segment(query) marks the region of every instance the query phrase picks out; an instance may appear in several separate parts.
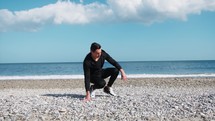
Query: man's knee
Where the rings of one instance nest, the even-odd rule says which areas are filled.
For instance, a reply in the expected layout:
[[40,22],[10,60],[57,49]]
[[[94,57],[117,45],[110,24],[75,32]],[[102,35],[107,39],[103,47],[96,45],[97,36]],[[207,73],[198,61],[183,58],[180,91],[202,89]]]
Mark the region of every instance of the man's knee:
[[119,74],[119,70],[116,68],[114,68],[113,73],[117,75]]
[[100,83],[96,84],[97,88],[101,88],[105,87],[106,83],[105,81],[100,81]]

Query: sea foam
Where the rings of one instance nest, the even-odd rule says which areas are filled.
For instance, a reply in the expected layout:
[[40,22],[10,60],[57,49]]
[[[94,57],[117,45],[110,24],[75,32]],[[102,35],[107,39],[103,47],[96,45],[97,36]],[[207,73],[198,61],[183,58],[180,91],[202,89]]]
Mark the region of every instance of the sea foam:
[[[84,75],[43,75],[41,76],[0,76],[0,80],[19,80],[23,79],[25,80],[29,79],[29,80],[33,79],[31,80],[47,79],[84,79]],[[189,74],[185,75],[187,74],[180,75],[176,74],[177,75],[169,74],[129,74],[128,73],[127,78],[166,78],[183,77],[215,77],[215,74]],[[119,78],[121,78],[120,74],[118,77]]]

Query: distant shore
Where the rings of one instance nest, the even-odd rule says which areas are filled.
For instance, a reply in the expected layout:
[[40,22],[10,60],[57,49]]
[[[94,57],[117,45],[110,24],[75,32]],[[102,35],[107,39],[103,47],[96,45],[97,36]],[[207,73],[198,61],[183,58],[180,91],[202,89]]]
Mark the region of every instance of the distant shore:
[[118,96],[110,96],[106,94],[101,90],[96,90],[96,98],[94,98],[89,102],[84,102],[83,100],[85,96],[84,81],[83,79],[78,79],[34,80],[0,80],[0,120],[41,120],[45,121],[54,120],[121,120],[138,120],[155,121],[159,120],[196,121],[208,121],[215,120],[215,78],[129,78],[126,83],[118,78],[112,87]]

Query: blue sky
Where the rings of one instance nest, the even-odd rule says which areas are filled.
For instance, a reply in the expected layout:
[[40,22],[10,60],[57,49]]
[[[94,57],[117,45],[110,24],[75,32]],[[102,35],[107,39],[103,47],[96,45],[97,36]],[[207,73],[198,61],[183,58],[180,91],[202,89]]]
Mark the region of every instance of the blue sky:
[[17,0],[0,0],[0,63],[15,63],[38,62],[82,62],[84,58],[89,51],[90,43],[97,42],[101,44],[103,49],[107,51],[112,57],[119,61],[149,61],[172,60],[215,60],[215,4],[215,0],[127,0],[109,0],[105,1],[99,0],[75,0],[71,1],[43,0],[24,0],[21,2]]

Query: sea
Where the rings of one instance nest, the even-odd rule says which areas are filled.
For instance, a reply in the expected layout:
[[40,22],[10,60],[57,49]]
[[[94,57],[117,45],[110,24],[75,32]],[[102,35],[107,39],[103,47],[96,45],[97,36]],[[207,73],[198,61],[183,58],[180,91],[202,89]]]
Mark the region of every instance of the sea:
[[[126,73],[128,78],[154,78],[177,77],[215,77],[215,60],[205,60],[199,61],[201,60],[195,61],[127,61],[119,62],[119,63],[123,68]],[[83,63],[81,62],[64,62],[60,63],[1,63],[0,66],[0,80],[23,79],[82,79],[84,78],[83,71]],[[105,61],[104,68],[113,67],[112,65],[106,62]],[[119,77],[120,79],[120,74]]]

